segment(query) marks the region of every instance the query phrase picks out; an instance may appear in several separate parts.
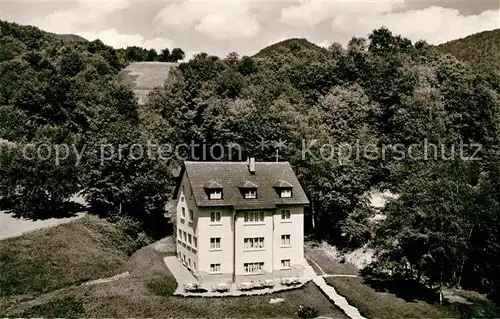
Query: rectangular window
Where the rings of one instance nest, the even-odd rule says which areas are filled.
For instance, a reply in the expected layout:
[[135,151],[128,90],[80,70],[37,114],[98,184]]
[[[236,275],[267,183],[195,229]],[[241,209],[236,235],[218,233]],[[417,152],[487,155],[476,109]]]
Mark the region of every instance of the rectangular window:
[[186,261],[186,256],[184,253],[183,256],[184,264]]
[[187,234],[184,230],[183,232],[183,235],[184,241],[187,241]]
[[212,223],[216,223],[221,221],[221,213],[219,212],[211,212],[210,215],[210,220]]
[[281,189],[281,193],[280,197],[283,198],[288,198],[292,197],[292,190],[290,189]]
[[180,229],[178,229],[179,235],[179,239],[182,239],[182,230]]
[[190,234],[188,234],[188,242],[190,246],[192,243],[192,235]]
[[181,202],[184,202],[184,196],[181,196]]
[[197,270],[197,266],[196,262],[193,262],[194,268],[194,270]]
[[193,196],[193,191],[191,187],[190,188],[190,198],[194,197]]
[[215,273],[221,272],[221,265],[220,263],[218,264],[210,264],[210,272]]
[[220,249],[221,247],[221,238],[211,238],[210,241],[210,249]]
[[191,267],[191,258],[189,258],[188,261],[189,267]]
[[220,190],[212,190],[211,192],[210,190],[209,196],[210,194],[209,199],[221,199],[222,197],[222,191]]
[[197,248],[197,237],[194,237],[193,235],[193,239],[194,247]]
[[185,211],[185,207],[182,207],[182,216],[184,219],[186,215]]
[[258,237],[256,238],[244,238],[244,248],[247,249],[253,249],[264,248],[264,237]]
[[291,215],[290,210],[282,210],[281,213],[281,219],[284,220],[290,220]]
[[281,268],[290,268],[290,259],[282,259],[281,262]]
[[244,269],[245,273],[258,273],[264,266],[264,262],[253,262],[251,263],[244,263]]
[[249,199],[253,199],[257,198],[257,194],[256,190],[246,190],[244,194],[244,198]]
[[192,221],[193,221],[194,215],[193,210],[189,210],[189,220]]
[[262,222],[264,221],[265,213],[264,211],[250,211],[244,213],[244,222],[247,223],[258,222]]
[[281,246],[288,246],[292,245],[290,243],[290,235],[288,234],[286,235],[281,235]]

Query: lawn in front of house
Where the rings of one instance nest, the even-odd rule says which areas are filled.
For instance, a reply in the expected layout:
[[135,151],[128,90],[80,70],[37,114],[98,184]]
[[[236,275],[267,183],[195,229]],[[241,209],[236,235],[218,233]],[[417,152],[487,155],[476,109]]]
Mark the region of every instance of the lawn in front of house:
[[[156,251],[154,244],[143,248],[134,253],[121,269],[130,273],[129,277],[110,282],[87,286],[77,286],[69,287],[41,296],[29,302],[21,303],[10,308],[6,315],[10,317],[35,317],[39,316],[48,317],[118,317],[157,317],[250,318],[295,318],[300,305],[311,306],[318,310],[321,316],[344,319],[348,318],[326,298],[323,294],[313,283],[309,283],[300,289],[267,295],[231,297],[202,298],[182,297],[172,296],[178,284],[163,261],[164,256],[175,255],[175,245],[168,246],[160,252]],[[269,303],[272,298],[284,298],[283,302],[275,304]]]

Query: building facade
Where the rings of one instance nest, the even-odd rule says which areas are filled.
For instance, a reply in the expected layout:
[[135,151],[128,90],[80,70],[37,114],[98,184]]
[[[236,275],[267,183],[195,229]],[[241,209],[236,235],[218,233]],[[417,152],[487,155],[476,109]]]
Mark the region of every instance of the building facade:
[[185,162],[181,171],[180,179],[175,192],[177,203],[176,212],[177,258],[196,276],[203,276],[215,280],[238,280],[242,277],[267,275],[280,276],[293,274],[304,262],[304,208],[309,202],[293,170],[288,162],[255,162],[251,159],[246,162]]

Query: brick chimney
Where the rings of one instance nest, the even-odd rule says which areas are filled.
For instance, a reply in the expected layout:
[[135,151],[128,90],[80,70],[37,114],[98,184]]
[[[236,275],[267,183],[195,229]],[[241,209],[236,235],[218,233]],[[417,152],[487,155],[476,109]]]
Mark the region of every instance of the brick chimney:
[[248,160],[248,168],[251,175],[255,174],[255,159],[254,157],[250,157]]

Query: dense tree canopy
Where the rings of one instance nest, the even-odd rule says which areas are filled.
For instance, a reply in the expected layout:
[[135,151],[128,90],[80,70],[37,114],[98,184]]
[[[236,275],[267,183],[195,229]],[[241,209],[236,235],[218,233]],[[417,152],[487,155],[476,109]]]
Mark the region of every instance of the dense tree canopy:
[[[157,164],[146,159],[134,156],[132,145],[142,144],[141,128],[137,101],[129,86],[118,79],[117,74],[129,61],[139,58],[144,50],[136,47],[126,50],[127,55],[125,61],[117,51],[98,40],[89,42],[79,41],[66,41],[32,27],[27,27],[1,22],[2,33],[1,42],[10,44],[2,49],[0,66],[0,135],[2,139],[0,157],[0,193],[2,201],[2,209],[9,208],[20,215],[38,218],[52,215],[67,209],[68,201],[73,194],[80,192],[87,198],[96,212],[105,214],[116,211],[136,217],[149,225],[163,215],[163,206],[169,193],[164,190],[168,174],[154,179],[154,174],[160,176],[162,171]],[[108,156],[107,151],[115,153]],[[158,228],[165,225],[158,223]]]
[[[71,194],[82,190],[96,210],[116,211],[153,223],[158,220],[175,183],[173,173],[183,158],[241,160],[253,155],[259,161],[287,160],[292,164],[311,202],[306,211],[307,233],[342,247],[355,248],[371,242],[379,258],[371,267],[375,273],[415,280],[430,285],[460,285],[498,295],[500,269],[496,260],[500,253],[500,162],[499,158],[500,118],[500,77],[495,72],[479,73],[450,55],[444,55],[423,41],[414,43],[383,28],[373,31],[367,39],[353,38],[346,49],[335,43],[328,49],[320,48],[302,39],[293,39],[268,47],[252,57],[232,53],[223,59],[202,53],[173,70],[165,84],[153,92],[145,105],[139,107],[130,89],[117,78],[116,73],[130,61],[180,61],[184,56],[183,50],[166,48],[159,52],[136,47],[116,50],[100,42],[65,41],[37,29],[2,22],[0,45],[0,145],[0,193],[18,213],[35,215],[52,210],[66,202]],[[205,154],[202,148],[161,159],[137,155],[133,144],[144,145],[151,141],[159,144],[204,143],[208,148],[217,143],[227,147],[222,154]],[[382,211],[386,218],[372,231],[369,220],[374,214],[368,204],[367,192],[374,187],[389,189],[401,195]],[[75,146],[65,160],[57,164],[35,154],[40,145],[64,145]],[[242,150],[241,159],[235,151],[234,144]]]
[[[368,39],[353,38],[346,49],[334,44],[327,51],[301,39],[292,39],[266,48],[253,57],[240,57],[233,52],[224,59],[202,54],[179,66],[164,86],[152,95],[146,107],[159,114],[166,127],[159,136],[163,141],[177,143],[193,140],[228,145],[235,142],[242,147],[244,156],[254,156],[259,160],[287,160],[292,163],[312,203],[306,212],[308,229],[313,235],[345,247],[357,247],[371,241],[383,263],[373,264],[374,270],[417,280],[428,285],[463,285],[493,293],[498,285],[498,268],[493,261],[498,253],[498,220],[499,212],[498,171],[499,114],[499,77],[492,74],[479,74],[452,56],[443,54],[423,41],[414,43],[383,28],[373,32]],[[386,219],[378,224],[376,233],[371,232],[369,218],[373,216],[366,195],[372,187],[389,188],[401,196],[384,211]],[[481,255],[480,244],[495,253]]]

